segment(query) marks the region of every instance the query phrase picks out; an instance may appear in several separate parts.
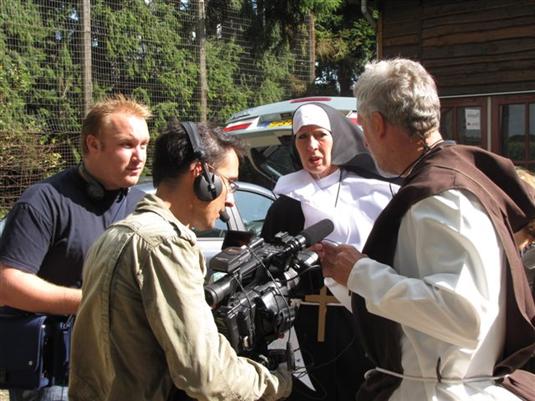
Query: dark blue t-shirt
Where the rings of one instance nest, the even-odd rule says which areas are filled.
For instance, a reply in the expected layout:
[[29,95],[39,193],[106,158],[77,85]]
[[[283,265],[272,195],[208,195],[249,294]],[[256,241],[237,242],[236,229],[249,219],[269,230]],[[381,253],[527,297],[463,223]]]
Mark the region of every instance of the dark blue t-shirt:
[[36,274],[40,277],[55,284],[70,287],[80,287],[83,263],[88,249],[110,224],[124,218],[133,211],[138,201],[144,196],[144,192],[136,189],[113,191],[107,191],[102,199],[91,198],[87,193],[87,183],[79,174],[77,168],[70,168],[28,188],[22,195],[8,215],[0,241],[0,262],[23,271]]

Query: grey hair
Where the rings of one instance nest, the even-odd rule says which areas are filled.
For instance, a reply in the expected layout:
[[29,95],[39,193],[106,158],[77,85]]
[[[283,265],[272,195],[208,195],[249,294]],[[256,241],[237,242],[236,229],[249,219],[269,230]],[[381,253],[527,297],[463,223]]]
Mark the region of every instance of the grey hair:
[[440,103],[435,83],[432,77],[420,63],[408,59],[397,58],[388,60],[376,61],[367,64],[364,71],[359,78],[354,88],[354,93],[357,100],[358,113],[368,116],[373,112],[377,111],[390,123],[401,127],[407,130],[410,136],[417,136],[424,139],[434,130],[438,130],[440,125]]

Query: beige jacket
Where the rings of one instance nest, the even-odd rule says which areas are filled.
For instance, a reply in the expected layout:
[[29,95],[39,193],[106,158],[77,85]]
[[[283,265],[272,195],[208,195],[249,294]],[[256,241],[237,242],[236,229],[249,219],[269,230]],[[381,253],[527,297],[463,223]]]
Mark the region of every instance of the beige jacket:
[[292,381],[286,373],[270,372],[263,365],[237,355],[225,337],[218,333],[211,310],[205,301],[203,288],[206,269],[204,259],[197,245],[194,233],[178,221],[155,195],[147,195],[128,218],[111,226],[91,248],[84,267],[83,297],[73,332],[69,396],[70,401],[94,401],[103,400],[134,401],[141,400],[160,401],[168,400],[175,387],[184,390],[190,397],[201,400],[271,400],[288,396]]

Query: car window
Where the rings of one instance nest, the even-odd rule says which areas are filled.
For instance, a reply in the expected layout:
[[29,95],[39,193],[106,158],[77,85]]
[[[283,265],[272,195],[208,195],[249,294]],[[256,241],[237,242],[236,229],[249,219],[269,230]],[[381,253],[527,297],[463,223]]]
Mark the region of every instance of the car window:
[[[229,223],[224,223],[220,219],[216,220],[215,225],[212,229],[202,231],[194,230],[197,237],[206,239],[211,238],[218,238],[223,239],[229,229],[236,230],[243,230],[243,226],[247,230],[251,230],[258,236],[262,228],[266,213],[274,198],[274,196],[271,192],[256,185],[242,182],[238,182],[238,185],[244,185],[234,194],[235,200],[235,207],[228,209],[229,219]],[[152,181],[145,177],[143,184],[142,182],[135,187],[147,193],[154,193],[155,191],[152,185]],[[266,191],[266,194],[261,193]]]
[[252,148],[250,155],[253,159],[255,165],[259,166],[263,172],[272,177],[278,178],[281,176],[288,174],[297,170],[299,166],[296,163],[292,158],[292,153],[291,136],[280,137],[281,144],[261,147]]
[[273,199],[270,198],[261,194],[247,191],[238,191],[234,194],[237,207],[246,230],[254,232],[256,236],[260,235],[267,211],[273,202]]
[[219,219],[217,219],[213,229],[208,230],[200,231],[193,229],[195,230],[193,230],[198,238],[205,238],[214,237],[223,238],[228,229],[227,224],[222,221]]

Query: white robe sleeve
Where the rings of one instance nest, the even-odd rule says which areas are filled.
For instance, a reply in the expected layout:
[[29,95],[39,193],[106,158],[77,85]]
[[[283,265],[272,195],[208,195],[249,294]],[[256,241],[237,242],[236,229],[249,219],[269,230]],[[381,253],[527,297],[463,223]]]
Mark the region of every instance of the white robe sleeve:
[[464,347],[473,348],[486,336],[498,314],[502,279],[502,249],[491,221],[477,201],[470,194],[456,190],[450,190],[439,195],[427,198],[412,206],[402,219],[394,261],[395,270],[391,267],[368,258],[361,259],[354,266],[348,281],[348,288],[365,298],[367,307],[370,312],[392,320],[442,341]]

